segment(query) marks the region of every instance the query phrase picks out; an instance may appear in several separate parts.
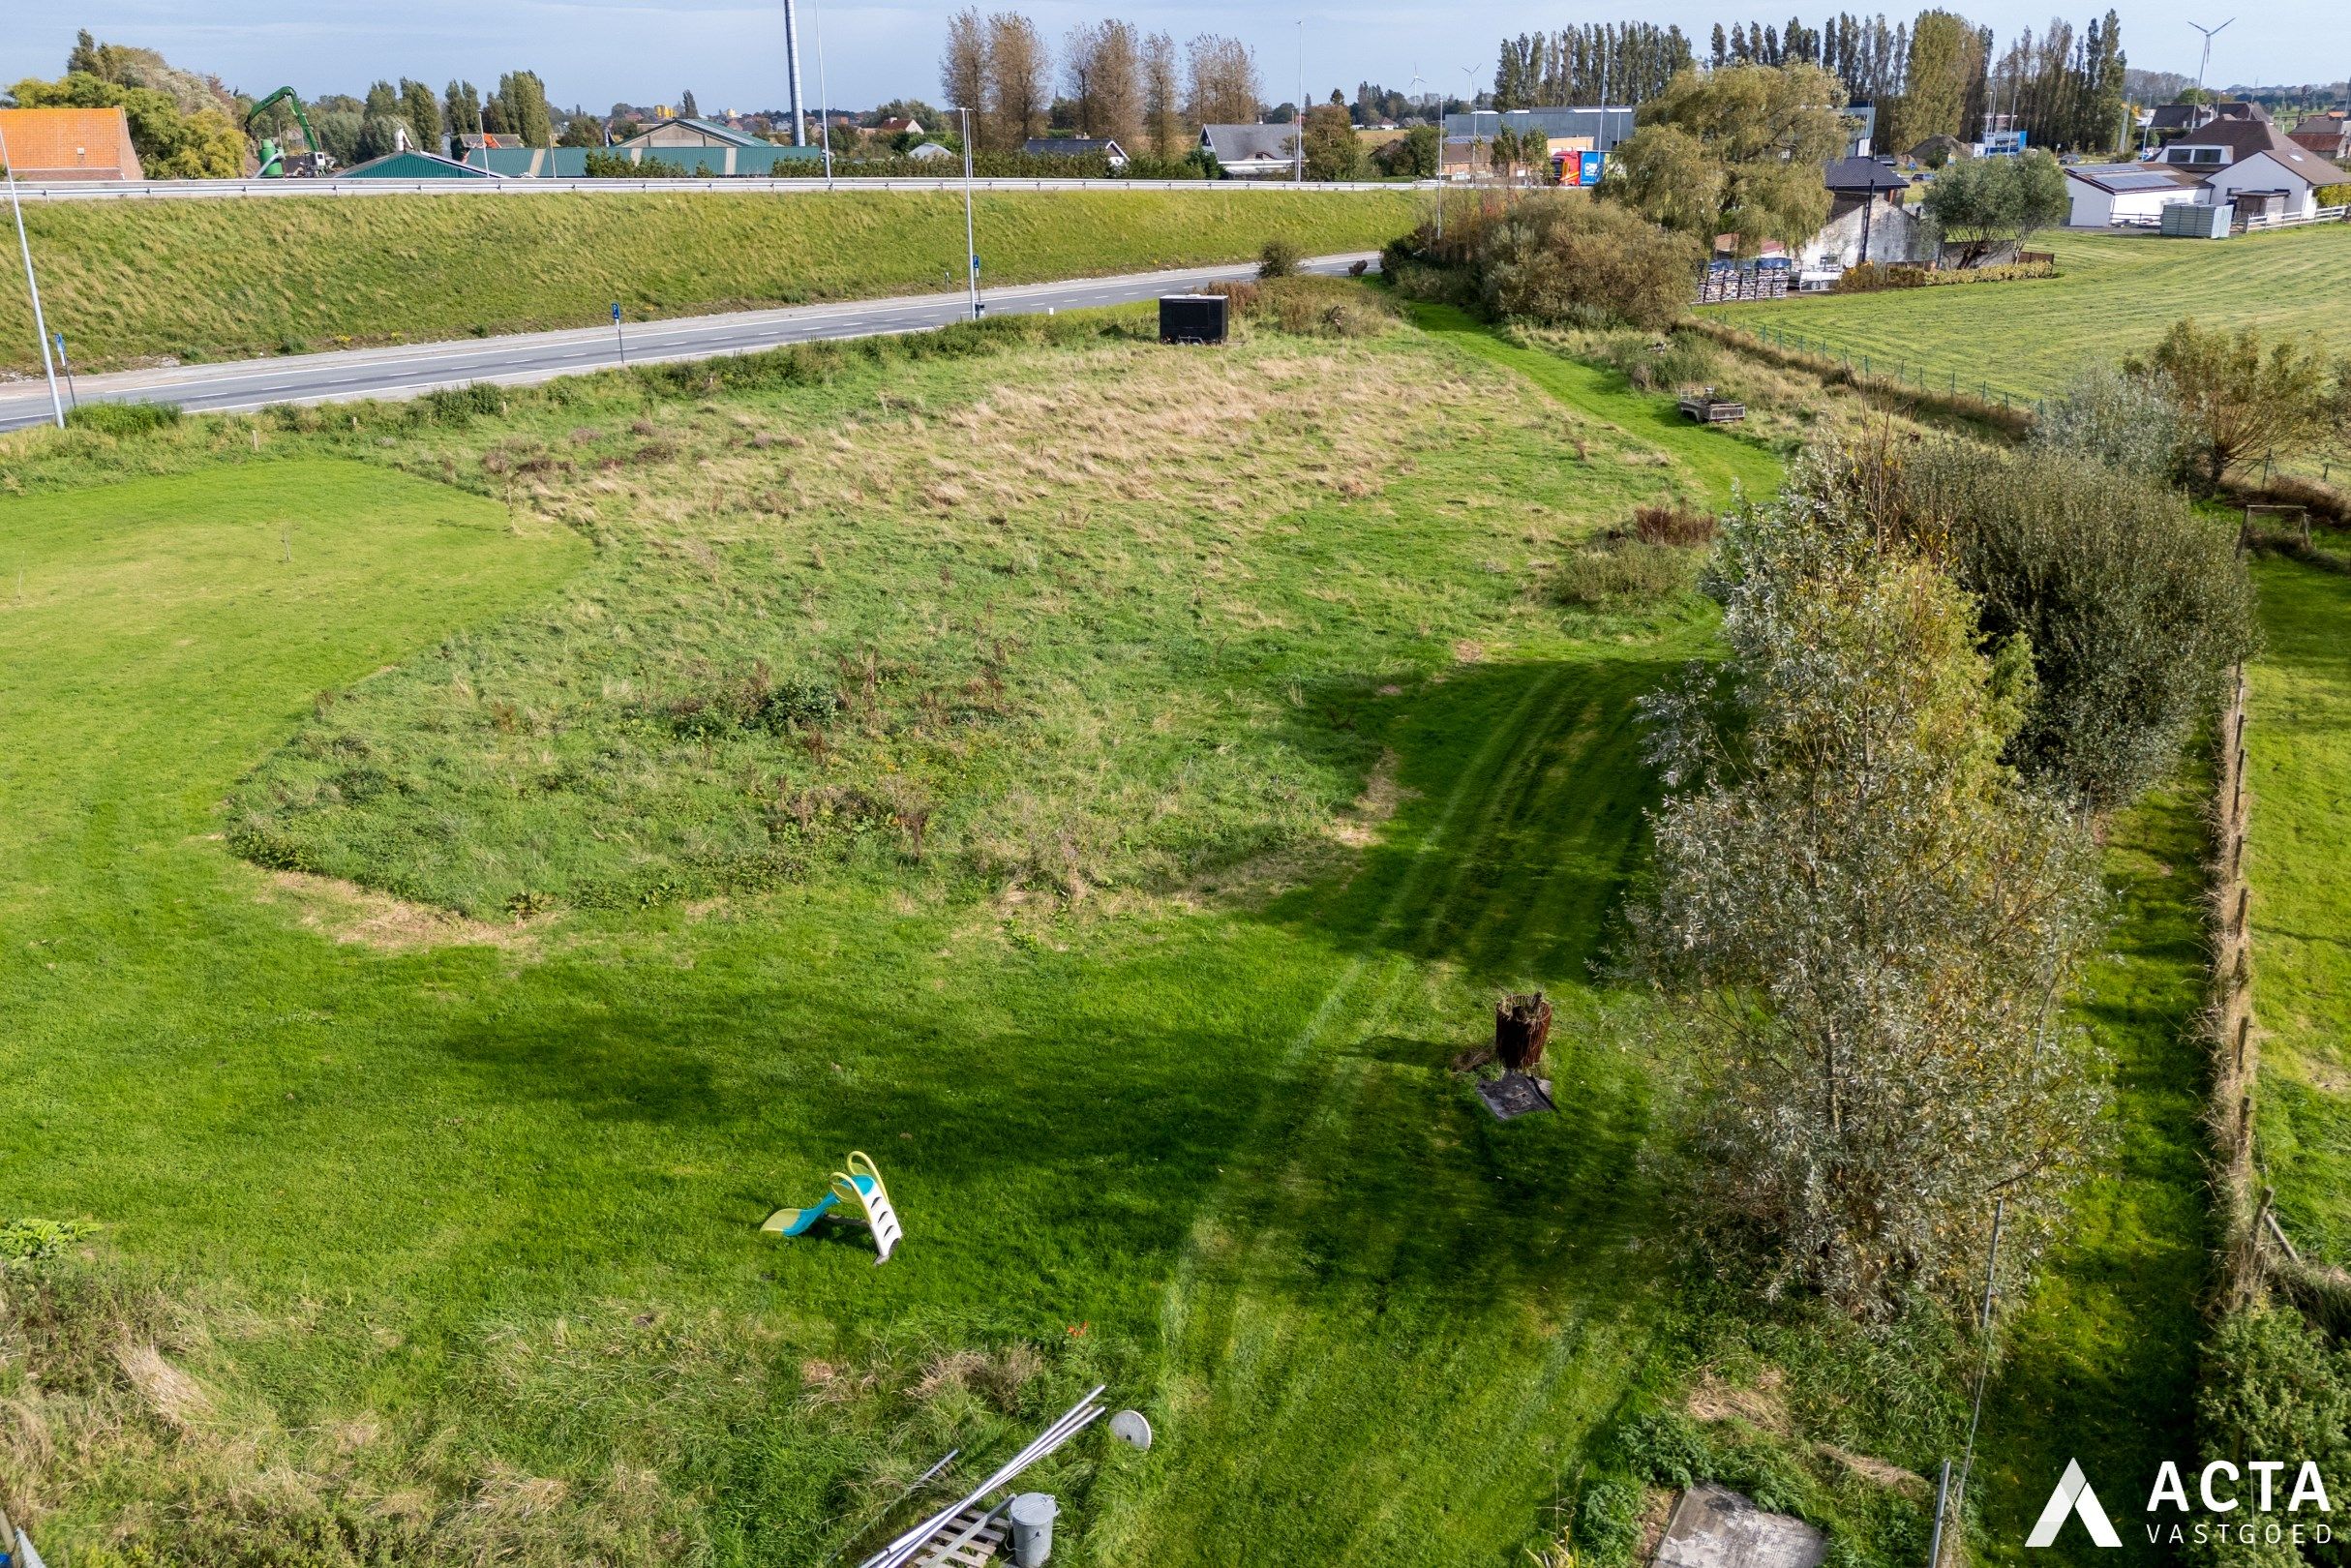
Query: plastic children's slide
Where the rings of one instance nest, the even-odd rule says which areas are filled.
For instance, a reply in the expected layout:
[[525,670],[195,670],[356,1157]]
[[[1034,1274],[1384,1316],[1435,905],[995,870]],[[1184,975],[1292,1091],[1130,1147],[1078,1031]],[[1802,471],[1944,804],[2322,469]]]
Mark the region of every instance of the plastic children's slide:
[[873,1232],[879,1253],[877,1264],[888,1260],[903,1232],[886,1189],[872,1161],[860,1150],[850,1155],[846,1170],[834,1172],[829,1191],[816,1204],[807,1207],[779,1209],[762,1226],[763,1232],[789,1238],[806,1234],[829,1213],[841,1208],[843,1219],[851,1219],[850,1210],[855,1210],[857,1221],[866,1224]]

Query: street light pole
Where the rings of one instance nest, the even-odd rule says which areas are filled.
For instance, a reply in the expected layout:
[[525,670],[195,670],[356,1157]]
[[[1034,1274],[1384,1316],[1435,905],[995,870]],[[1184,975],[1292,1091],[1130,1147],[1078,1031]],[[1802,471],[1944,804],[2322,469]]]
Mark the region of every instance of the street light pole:
[[964,181],[964,200],[966,219],[966,269],[969,297],[969,319],[976,321],[980,318],[981,311],[978,281],[979,271],[974,226],[973,194],[972,111],[968,106],[956,106],[963,131]]
[[1304,159],[1303,144],[1306,97],[1304,67],[1304,17],[1297,20],[1298,38],[1298,92],[1294,142],[1294,183],[1303,184]]
[[13,164],[10,160],[4,135],[0,133],[0,165],[6,167],[11,204],[17,232],[37,336],[40,341],[42,359],[51,396],[55,424],[62,430],[66,424],[64,408],[59,393],[56,375],[20,204]]
[[826,69],[826,59],[822,34],[821,11],[814,15],[813,25],[820,76],[820,140],[823,148],[825,176],[829,193],[833,189],[833,150],[830,143],[829,104]]

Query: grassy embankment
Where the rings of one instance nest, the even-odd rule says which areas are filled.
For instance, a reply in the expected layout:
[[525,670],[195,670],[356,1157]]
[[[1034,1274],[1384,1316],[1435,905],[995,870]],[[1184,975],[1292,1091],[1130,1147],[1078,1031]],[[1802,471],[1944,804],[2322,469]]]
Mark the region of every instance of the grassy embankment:
[[1879,375],[1925,373],[1928,383],[2032,399],[2066,384],[2083,365],[2147,349],[2174,320],[2188,315],[2206,325],[2315,333],[2338,350],[2351,349],[2351,225],[2332,225],[2205,242],[2060,232],[2035,242],[2057,252],[2062,275],[2059,279],[1797,298],[1782,302],[1711,308],[1704,314],[1734,325],[1798,334],[1828,351],[1868,358]]
[[[600,324],[616,300],[638,319],[959,287],[965,219],[956,194],[849,192],[822,195],[433,196],[33,204],[25,210],[50,328],[65,333],[78,368],[97,370],[170,357],[198,360]],[[1410,192],[1300,194],[1205,184],[1195,192],[985,193],[977,198],[978,246],[987,283],[1000,285],[1248,259],[1271,237],[1289,237],[1316,254],[1374,249],[1414,221]],[[0,276],[0,370],[38,370],[21,275]]]
[[2339,844],[2351,799],[2351,659],[2342,633],[2351,606],[2351,576],[2287,560],[2271,560],[2258,567],[2267,651],[2249,667],[2248,788],[2256,804],[2247,848],[2258,1024],[2262,1035],[2256,1148],[2266,1181],[2275,1183],[2282,1223],[2304,1252],[2322,1264],[2351,1265],[2351,893],[2344,889]]
[[[1058,1470],[1071,1562],[1500,1562],[1547,1531],[1618,1413],[1710,1388],[1710,1411],[1862,1552],[1911,1557],[1918,1507],[1814,1442],[1930,1468],[1952,1404],[1885,1399],[1918,1373],[1691,1297],[1651,1161],[1676,1074],[1640,1008],[1592,969],[1642,847],[1631,700],[1707,643],[1703,608],[1571,616],[1546,600],[1547,561],[1645,498],[1769,485],[1768,452],[1656,419],[1657,401],[1436,313],[1429,331],[1345,344],[1257,335],[1222,355],[1169,355],[1067,321],[807,353],[777,382],[653,401],[618,377],[523,397],[496,426],[426,403],[329,432],[320,418],[210,423],[122,446],[90,434],[15,438],[19,498],[0,503],[0,751],[20,814],[0,829],[1,1215],[93,1216],[107,1298],[59,1311],[105,1333],[47,1342],[49,1444],[14,1452],[10,1501],[94,1568],[110,1531],[225,1563],[292,1536],[450,1559],[802,1562],[949,1445],[992,1454],[1098,1375],[1161,1425],[1153,1456],[1089,1448]],[[1496,986],[1548,985],[1564,1115],[1495,1126],[1444,1064],[1478,1038]],[[2064,1311],[2040,1363],[2069,1402],[1987,1424],[1987,1452],[2096,1409],[2114,1431],[2178,1399],[2158,1362],[2074,1333]],[[906,1251],[879,1272],[855,1240],[773,1246],[751,1232],[768,1206],[805,1199],[850,1146],[880,1156],[911,1225]],[[2131,1226],[2093,1222],[2056,1274],[2101,1323],[2162,1286]],[[2171,1038],[2164,922],[2193,888],[2122,867],[2151,912],[2125,939],[2149,967],[2110,1041]],[[839,688],[847,709],[797,733],[709,722],[761,678]],[[2134,1156],[2096,1213],[2163,1209],[2178,1173]],[[260,872],[226,852],[228,834],[299,871]]]

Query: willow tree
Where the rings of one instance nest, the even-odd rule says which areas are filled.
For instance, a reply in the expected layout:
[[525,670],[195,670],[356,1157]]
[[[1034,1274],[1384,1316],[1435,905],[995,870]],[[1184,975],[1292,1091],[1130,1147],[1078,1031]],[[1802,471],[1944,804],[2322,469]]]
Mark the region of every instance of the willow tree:
[[1767,238],[1794,246],[1812,237],[1826,221],[1832,203],[1819,170],[1847,146],[1844,89],[1834,75],[1810,64],[1782,68],[1741,65],[1706,73],[1683,72],[1639,112],[1638,130],[1613,155],[1618,171],[1603,192],[1635,207],[1656,222],[1704,238],[1734,231],[1744,254],[1754,254]]
[[2017,1245],[2003,1250],[2012,1266],[2031,1257],[2093,1141],[2100,1096],[2088,1046],[2062,1028],[2063,1005],[2097,934],[2101,898],[2092,845],[2063,808],[2029,791],[2000,758],[2030,696],[2030,663],[2018,646],[1985,656],[1968,598],[1929,561],[1877,530],[1872,463],[1834,454],[1801,466],[1784,499],[1737,518],[1726,532],[1720,567],[1731,658],[1649,702],[1653,748],[1669,793],[1655,814],[1655,892],[1634,918],[1640,953],[1701,1043],[1704,1090],[1698,1184],[1715,1220],[1764,1244],[1775,1287],[1811,1287],[1859,1316],[1890,1312],[1918,1290],[1956,1298],[1983,1266],[1984,1237],[1996,1201],[2005,1198]]

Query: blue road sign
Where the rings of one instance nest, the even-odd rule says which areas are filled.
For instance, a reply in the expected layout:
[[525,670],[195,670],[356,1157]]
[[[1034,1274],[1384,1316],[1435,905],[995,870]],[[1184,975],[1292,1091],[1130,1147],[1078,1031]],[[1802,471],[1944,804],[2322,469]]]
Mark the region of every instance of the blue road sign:
[[616,324],[620,323],[622,317],[622,311],[621,306],[618,301],[612,304],[612,317]]

